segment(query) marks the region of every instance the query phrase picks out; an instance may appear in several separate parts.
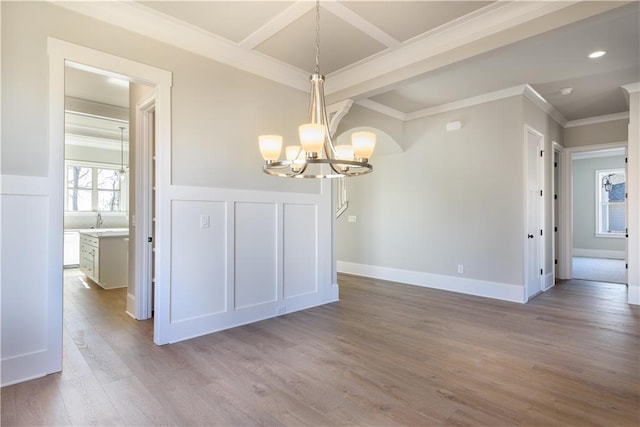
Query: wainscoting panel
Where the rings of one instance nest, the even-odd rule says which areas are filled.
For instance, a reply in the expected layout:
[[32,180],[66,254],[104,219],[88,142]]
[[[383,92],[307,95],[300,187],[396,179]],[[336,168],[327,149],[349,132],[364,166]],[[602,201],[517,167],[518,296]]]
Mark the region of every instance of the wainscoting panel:
[[[331,204],[330,186],[324,186],[320,194],[276,192],[180,186],[169,186],[165,195],[170,202],[168,212],[164,217],[171,219],[162,223],[158,244],[163,245],[160,251],[156,250],[155,264],[161,266],[161,274],[156,276],[156,313],[154,317],[155,326],[162,335],[156,342],[160,344],[171,343],[316,306],[338,300],[337,284],[333,283],[331,241],[333,214]],[[168,307],[170,315],[162,315]],[[209,228],[202,225],[209,220]]]
[[279,240],[278,217],[278,205],[274,203],[252,203],[243,202],[235,204],[235,309],[253,306],[264,303],[276,301],[278,286],[278,250]]
[[[1,175],[2,193],[0,197],[1,215],[1,281],[2,285],[1,312],[1,382],[3,386],[43,376],[60,370],[62,366],[62,207],[52,198],[51,181],[46,177]],[[58,185],[54,187],[61,192]]]
[[287,261],[284,266],[284,299],[302,295],[317,292],[318,288],[318,219],[317,206],[313,205],[293,204],[284,204],[284,257]]
[[171,256],[172,260],[171,283],[171,322],[177,322],[226,311],[227,274],[226,267],[226,203],[213,201],[189,201],[173,200],[172,205],[172,237]]

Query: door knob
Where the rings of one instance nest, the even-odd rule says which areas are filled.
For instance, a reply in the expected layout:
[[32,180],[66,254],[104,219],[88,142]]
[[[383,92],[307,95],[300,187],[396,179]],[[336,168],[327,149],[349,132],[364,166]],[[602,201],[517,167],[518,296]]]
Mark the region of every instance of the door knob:
[[534,235],[530,234],[527,235],[528,239],[530,239],[534,238]]

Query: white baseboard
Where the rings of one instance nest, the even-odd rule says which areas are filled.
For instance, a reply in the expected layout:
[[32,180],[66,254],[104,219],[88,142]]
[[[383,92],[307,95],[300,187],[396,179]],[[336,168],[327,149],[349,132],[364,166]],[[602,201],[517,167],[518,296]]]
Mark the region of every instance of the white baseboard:
[[547,273],[545,277],[545,291],[549,289],[555,285],[555,281],[554,274],[552,271],[551,273]]
[[135,319],[137,319],[136,314],[135,316],[136,310],[136,303],[135,296],[130,293],[127,293],[126,309],[126,313],[130,316]]
[[573,248],[573,256],[582,257],[600,258],[617,259],[625,260],[625,251],[603,250],[593,249],[589,249]]
[[0,386],[3,387],[45,376],[50,372],[34,371],[34,367],[39,368],[47,365],[45,360],[50,354],[45,350],[24,354],[2,359],[1,366],[1,375]]
[[636,305],[640,305],[640,287],[636,286],[628,286],[627,290],[628,296],[628,303],[631,304]]
[[338,301],[339,299],[339,286],[337,283],[333,283],[335,284],[332,284],[331,295],[331,299],[334,301]]
[[363,276],[392,281],[413,285],[437,289],[502,300],[521,303],[525,303],[525,295],[524,286],[465,278],[433,274],[423,272],[360,264],[341,261],[337,261],[337,268],[338,272]]

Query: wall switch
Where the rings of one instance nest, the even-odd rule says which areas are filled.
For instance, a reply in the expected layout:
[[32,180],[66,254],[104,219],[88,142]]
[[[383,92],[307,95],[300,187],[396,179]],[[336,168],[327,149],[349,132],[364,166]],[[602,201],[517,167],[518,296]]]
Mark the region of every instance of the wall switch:
[[210,226],[210,216],[208,215],[201,215],[200,218],[200,227],[203,228],[209,228]]
[[461,264],[457,266],[457,271],[459,274],[463,274],[464,272],[464,268],[462,264]]
[[347,221],[348,219],[348,222],[352,223],[356,223],[357,221],[357,216],[353,215],[349,215],[351,216],[348,216]]

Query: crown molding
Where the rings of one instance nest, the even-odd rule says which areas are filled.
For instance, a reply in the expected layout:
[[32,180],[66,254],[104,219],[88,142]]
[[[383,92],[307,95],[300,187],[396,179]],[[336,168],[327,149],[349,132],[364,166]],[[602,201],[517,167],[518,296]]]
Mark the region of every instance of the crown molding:
[[356,104],[371,110],[402,121],[407,121],[406,115],[408,114],[374,101],[370,99],[363,99],[356,102]]
[[52,4],[139,34],[233,67],[255,74],[302,91],[308,91],[308,73],[295,67],[269,57],[259,52],[245,49],[221,37],[212,34],[200,28],[159,12],[133,1],[119,1],[97,2],[48,0]]
[[528,84],[525,84],[523,94],[544,112],[556,121],[560,125],[564,128],[567,122],[568,122],[565,117],[543,97]]
[[[330,95],[362,83],[364,76],[371,80],[402,69],[478,40],[517,26],[529,21],[560,10],[577,3],[576,1],[548,2],[535,2],[495,2],[477,11],[429,31],[405,42],[397,48],[393,48],[331,73],[325,84],[326,93]],[[424,70],[416,70],[414,74],[418,74]]]
[[498,100],[515,96],[522,95],[525,89],[525,85],[520,85],[509,88],[484,94],[477,96],[420,110],[406,114],[406,120],[413,120],[433,115],[456,110]]
[[563,126],[566,128],[576,127],[581,126],[601,123],[619,120],[629,119],[629,112],[620,112],[622,113],[617,113],[576,120],[569,121]]
[[634,83],[622,86],[623,89],[628,93],[633,93],[640,92],[640,82],[635,82],[637,83]]

